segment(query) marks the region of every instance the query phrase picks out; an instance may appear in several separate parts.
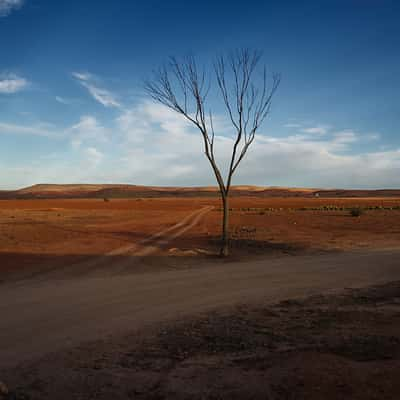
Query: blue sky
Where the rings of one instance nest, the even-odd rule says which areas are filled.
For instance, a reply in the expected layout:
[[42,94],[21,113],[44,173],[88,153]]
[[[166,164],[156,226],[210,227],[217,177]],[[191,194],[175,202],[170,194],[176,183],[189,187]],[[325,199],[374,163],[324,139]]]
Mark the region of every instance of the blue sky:
[[[100,1],[0,0],[0,189],[13,188],[39,183],[107,182],[158,185],[214,185],[214,179],[203,153],[199,134],[178,116],[149,100],[143,90],[143,80],[170,56],[194,54],[200,62],[209,65],[216,54],[242,47],[261,49],[269,69],[282,73],[282,83],[274,99],[271,113],[234,180],[235,184],[323,187],[399,187],[400,167],[400,2],[377,0],[315,1],[183,1]],[[222,167],[228,158],[231,143],[229,126],[216,97],[210,101],[218,114],[218,152]]]

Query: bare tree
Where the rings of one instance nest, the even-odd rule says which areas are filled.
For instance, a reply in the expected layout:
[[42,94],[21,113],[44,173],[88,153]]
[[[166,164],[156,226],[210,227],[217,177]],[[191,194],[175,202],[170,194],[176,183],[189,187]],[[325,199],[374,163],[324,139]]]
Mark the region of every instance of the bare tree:
[[[269,113],[272,98],[280,83],[280,78],[279,74],[273,74],[270,86],[268,82],[266,66],[262,66],[260,80],[256,75],[261,59],[261,52],[244,49],[232,53],[227,56],[221,55],[215,61],[213,70],[208,73],[205,68],[199,68],[194,57],[187,57],[182,60],[170,58],[168,63],[155,72],[153,78],[145,83],[145,88],[148,94],[155,100],[182,115],[199,129],[203,139],[205,154],[211,165],[219,187],[223,208],[222,239],[221,256],[229,255],[229,195],[233,176],[249,147],[253,142],[257,131]],[[216,162],[214,142],[215,135],[212,111],[205,106],[212,83],[216,84],[234,131],[234,141],[226,179],[225,181]]]

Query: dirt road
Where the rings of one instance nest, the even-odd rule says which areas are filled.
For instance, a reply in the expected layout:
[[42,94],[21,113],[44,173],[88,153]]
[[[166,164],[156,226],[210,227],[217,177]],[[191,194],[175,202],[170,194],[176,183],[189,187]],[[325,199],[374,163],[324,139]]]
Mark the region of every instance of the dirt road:
[[104,277],[64,280],[28,281],[18,284],[7,284],[0,287],[0,367],[7,367],[28,359],[90,340],[99,339],[109,334],[122,333],[141,328],[151,324],[239,303],[250,303],[262,300],[269,302],[347,287],[357,287],[400,279],[400,250],[366,251],[295,257],[285,256],[281,258],[232,263],[215,262],[197,269]]

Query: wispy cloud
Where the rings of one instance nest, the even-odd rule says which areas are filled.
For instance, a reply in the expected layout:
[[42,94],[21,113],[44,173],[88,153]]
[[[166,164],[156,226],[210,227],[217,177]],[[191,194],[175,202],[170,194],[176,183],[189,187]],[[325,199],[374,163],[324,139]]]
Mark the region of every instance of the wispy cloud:
[[[272,185],[328,187],[396,187],[400,164],[400,151],[391,149],[383,152],[369,151],[358,152],[356,146],[360,141],[369,140],[372,135],[352,130],[338,130],[322,124],[310,128],[323,128],[318,130],[284,137],[278,136],[268,136],[260,132],[234,179],[236,183],[248,183],[264,185]],[[206,185],[214,183],[212,174],[202,152],[201,138],[183,118],[164,107],[150,102],[143,102],[130,109],[123,112],[117,120],[115,132],[122,131],[125,135],[125,156],[121,156],[118,163],[119,167],[110,170],[109,180],[167,185]],[[228,162],[233,140],[216,132],[215,143],[218,161],[224,171]]]
[[55,100],[60,103],[63,104],[67,105],[70,104],[70,100],[60,96],[55,96]]
[[329,131],[330,127],[325,125],[317,125],[319,126],[305,128],[301,129],[302,132],[310,134],[320,135],[324,135]]
[[84,142],[99,143],[107,141],[107,130],[99,123],[95,117],[91,116],[82,116],[79,121],[79,122],[64,131],[65,136],[69,139],[73,147],[76,148],[80,147]]
[[[84,115],[76,123],[65,129],[60,129],[57,136],[70,145],[56,151],[54,157],[35,160],[36,164],[18,165],[0,165],[6,179],[1,182],[3,187],[20,186],[37,182],[122,182],[153,185],[206,185],[215,184],[212,172],[204,155],[201,136],[184,118],[165,107],[146,101],[141,101],[134,106],[120,111],[118,116],[104,125],[94,116]],[[332,126],[325,135],[299,132],[288,136],[269,136],[267,125],[256,138],[234,179],[236,184],[324,187],[398,187],[398,178],[400,171],[400,150],[392,147],[376,150],[358,145],[366,141],[376,140],[378,136],[349,129],[339,130]],[[216,157],[223,171],[227,166],[234,140],[218,129],[215,138]],[[0,124],[0,132],[42,135],[47,135],[55,128],[42,124],[32,127]],[[223,128],[224,116],[219,116]],[[383,143],[376,142],[377,149]]]
[[94,77],[91,74],[82,72],[74,72],[73,71],[72,76],[79,80],[84,81],[88,81]]
[[95,117],[87,115],[88,116],[82,116],[78,122],[66,128],[61,128],[47,123],[41,122],[29,125],[23,124],[0,122],[0,134],[9,135],[18,135],[39,136],[51,139],[64,139],[69,141],[73,148],[78,148],[83,145],[94,146],[99,143],[104,143],[108,141],[109,137],[109,131],[101,125]]
[[79,72],[73,72],[72,75],[84,88],[86,88],[94,99],[101,104],[106,107],[113,107],[118,108],[122,106],[118,101],[113,93],[106,89],[102,88],[97,85],[95,77],[92,74]]
[[58,136],[56,132],[50,128],[48,124],[44,124],[32,125],[29,126],[16,124],[2,123],[0,121],[0,134],[7,134],[26,135],[30,135],[46,137],[53,138]]
[[0,0],[0,17],[4,17],[10,14],[14,9],[18,9],[19,8],[23,5],[24,1],[25,0]]
[[334,133],[333,138],[333,142],[335,143],[344,144],[348,144],[353,143],[359,140],[358,136],[354,131],[350,130],[343,130],[345,131],[341,131]]
[[379,133],[371,133],[364,135],[363,139],[370,141],[376,141],[380,139],[381,137]]
[[0,94],[10,94],[18,92],[22,90],[27,87],[29,83],[26,79],[15,74],[10,73],[8,74],[0,74]]
[[88,147],[85,151],[85,153],[87,157],[88,166],[91,167],[97,167],[100,162],[102,161],[104,156],[103,153],[96,148],[94,147]]
[[302,125],[298,123],[288,123],[283,126],[286,128],[300,128]]

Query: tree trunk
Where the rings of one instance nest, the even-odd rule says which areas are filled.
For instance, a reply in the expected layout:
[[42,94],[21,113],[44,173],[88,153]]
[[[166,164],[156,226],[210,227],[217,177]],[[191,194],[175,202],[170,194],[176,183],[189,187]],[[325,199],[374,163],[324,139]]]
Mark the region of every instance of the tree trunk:
[[222,194],[223,211],[222,232],[222,240],[220,254],[223,258],[229,255],[229,210],[228,193],[225,194]]

